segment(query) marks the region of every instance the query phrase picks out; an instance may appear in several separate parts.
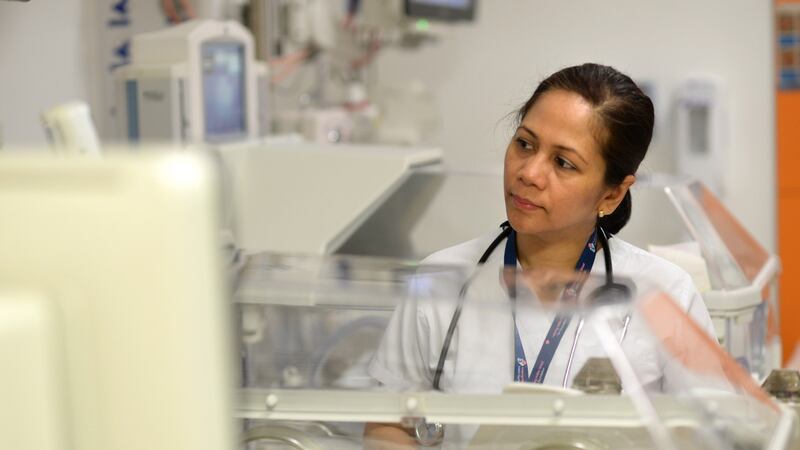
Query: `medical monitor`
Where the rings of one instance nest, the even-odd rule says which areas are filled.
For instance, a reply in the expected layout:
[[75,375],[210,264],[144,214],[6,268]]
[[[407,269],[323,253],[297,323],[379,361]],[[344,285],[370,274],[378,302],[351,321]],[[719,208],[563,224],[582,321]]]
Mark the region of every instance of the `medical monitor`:
[[205,134],[208,141],[218,141],[244,138],[247,132],[246,113],[246,97],[247,93],[245,77],[246,63],[244,46],[241,42],[233,41],[212,41],[205,42],[201,45],[203,102],[203,108],[205,119]]
[[55,450],[117,450],[234,449],[231,399],[233,355],[228,326],[230,306],[226,298],[218,254],[216,180],[211,165],[193,153],[172,154],[156,151],[101,159],[6,155],[0,158],[0,399],[0,448]]
[[470,21],[474,20],[477,0],[405,0],[405,11],[408,16],[433,20],[450,21]]
[[239,22],[198,19],[194,19],[172,27],[135,35],[131,40],[131,63],[115,71],[119,105],[116,118],[121,135],[133,142],[150,143],[200,144],[255,139],[259,131],[259,105],[266,107],[264,101],[259,100],[264,78],[257,71],[260,67],[254,58],[254,42],[251,32]]

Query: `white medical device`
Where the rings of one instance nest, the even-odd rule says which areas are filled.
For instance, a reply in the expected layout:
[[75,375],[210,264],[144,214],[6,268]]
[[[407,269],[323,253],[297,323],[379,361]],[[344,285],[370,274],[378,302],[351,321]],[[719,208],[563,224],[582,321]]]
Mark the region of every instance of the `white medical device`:
[[687,175],[702,181],[719,196],[723,196],[723,184],[725,143],[726,129],[724,100],[720,84],[711,78],[688,79],[680,89],[677,102],[677,132],[678,168],[679,173]]
[[59,153],[91,155],[99,155],[99,141],[95,127],[91,118],[89,107],[85,102],[76,101],[55,106],[42,113],[42,120],[48,137],[55,151]]
[[232,361],[229,328],[230,306],[224,294],[217,244],[217,211],[215,170],[195,153],[149,154],[134,159],[131,155],[96,158],[11,156],[0,158],[0,211],[0,351],[0,448],[50,450],[115,450],[234,449],[231,414]]
[[253,37],[245,27],[234,21],[194,20],[171,28],[135,36],[132,41],[132,64],[120,69],[118,88],[118,123],[125,139],[133,142],[144,141],[160,141],[192,144],[252,139],[258,136],[265,125],[266,116],[259,117],[260,105],[265,103],[266,86],[258,82],[259,72],[263,80],[264,71],[255,66]]

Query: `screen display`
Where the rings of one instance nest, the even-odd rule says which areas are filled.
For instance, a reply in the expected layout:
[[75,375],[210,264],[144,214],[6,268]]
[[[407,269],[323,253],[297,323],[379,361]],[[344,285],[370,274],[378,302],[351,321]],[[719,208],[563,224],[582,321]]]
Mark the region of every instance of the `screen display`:
[[434,20],[472,20],[474,17],[475,6],[476,0],[405,0],[406,15]]
[[214,140],[237,137],[246,133],[245,89],[245,60],[244,45],[236,42],[207,42],[202,45],[202,68],[203,102],[205,121],[205,134],[207,139]]

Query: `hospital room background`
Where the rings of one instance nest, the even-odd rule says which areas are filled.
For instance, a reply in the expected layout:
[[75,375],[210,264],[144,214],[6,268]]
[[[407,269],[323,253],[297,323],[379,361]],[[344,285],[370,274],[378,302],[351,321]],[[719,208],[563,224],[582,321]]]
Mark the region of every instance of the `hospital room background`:
[[[506,218],[501,195],[504,152],[514,129],[513,115],[543,78],[561,68],[586,61],[610,65],[630,75],[653,101],[656,120],[651,148],[638,172],[633,219],[621,237],[685,267],[705,296],[722,348],[766,393],[795,407],[800,401],[800,374],[783,370],[784,386],[768,391],[772,369],[800,369],[800,176],[800,7],[796,0],[555,1],[533,0],[435,1],[361,0],[0,0],[0,162],[0,282],[0,301],[22,281],[52,288],[79,271],[99,293],[106,275],[124,288],[138,285],[137,272],[124,273],[90,257],[80,269],[68,262],[95,248],[111,265],[148,238],[143,222],[164,220],[163,240],[181,234],[174,247],[150,242],[151,257],[190,268],[162,267],[177,279],[196,269],[210,278],[197,286],[215,294],[203,299],[194,324],[191,300],[169,313],[180,324],[153,328],[165,332],[161,349],[142,349],[110,328],[147,327],[147,315],[166,311],[161,303],[123,320],[104,308],[55,306],[38,332],[5,331],[0,312],[0,395],[17,400],[0,408],[0,448],[5,435],[16,448],[160,448],[211,448],[235,435],[242,448],[349,448],[369,414],[333,404],[348,402],[325,378],[351,373],[300,360],[338,351],[329,343],[341,338],[354,348],[379,339],[387,316],[365,314],[398,302],[396,289],[425,255],[490,231]],[[100,187],[77,187],[71,171],[105,170],[92,165],[108,158],[107,178],[134,176],[149,180],[168,154],[199,156],[169,173],[196,189],[197,200],[177,188],[158,195],[133,189],[99,201],[65,200]],[[139,400],[109,393],[135,386],[174,403],[161,417],[175,419],[172,447],[164,446],[164,429],[144,419],[140,435],[106,417],[104,432],[93,430],[89,422]],[[722,431],[696,448],[794,448],[800,440],[797,415],[789,408],[742,447]],[[164,382],[144,377],[115,386],[113,366],[126,355],[110,347],[94,354],[79,349],[83,342],[108,339],[137,354],[138,364],[175,373]],[[436,410],[436,402],[421,394],[396,413],[370,405],[385,417],[447,417],[482,424]],[[641,420],[653,448],[680,448],[681,434],[652,424]],[[188,336],[213,345],[167,365]],[[574,446],[528,448],[602,448],[603,431],[596,436],[570,435]],[[197,424],[223,416],[238,421],[208,428],[209,440],[193,440]],[[294,410],[327,385],[326,407]],[[205,254],[221,256],[224,266],[216,272],[199,263]],[[538,438],[574,432],[547,422]],[[183,218],[159,198],[193,205]],[[191,392],[211,387],[219,402],[200,401]],[[222,297],[233,326],[213,317]],[[9,295],[8,318],[29,297]],[[340,357],[357,372],[361,360],[354,350]],[[187,294],[190,287],[164,281],[172,296]],[[159,405],[138,405],[127,412],[140,418]],[[193,372],[217,365],[225,368],[188,382]],[[77,397],[90,393],[96,407],[75,406]],[[160,287],[161,279],[143,269],[142,280]],[[241,345],[242,358],[233,363],[229,345]],[[762,436],[785,434],[785,447]],[[696,426],[719,431],[705,415]],[[110,250],[118,240],[131,240],[118,254]],[[39,351],[45,356],[35,365],[28,356]],[[575,445],[577,436],[598,447]],[[28,431],[44,427],[36,442]],[[50,217],[69,217],[62,226]],[[30,373],[49,373],[31,382]],[[790,377],[798,385],[787,395]]]

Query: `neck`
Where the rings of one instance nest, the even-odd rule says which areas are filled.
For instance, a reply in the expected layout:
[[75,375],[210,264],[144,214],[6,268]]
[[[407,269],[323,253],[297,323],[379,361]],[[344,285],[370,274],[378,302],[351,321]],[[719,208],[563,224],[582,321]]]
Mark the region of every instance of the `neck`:
[[583,227],[554,235],[532,235],[517,233],[516,243],[518,260],[524,269],[556,269],[569,271],[574,270],[577,261],[583,251],[588,239],[592,232],[594,225],[587,227]]

